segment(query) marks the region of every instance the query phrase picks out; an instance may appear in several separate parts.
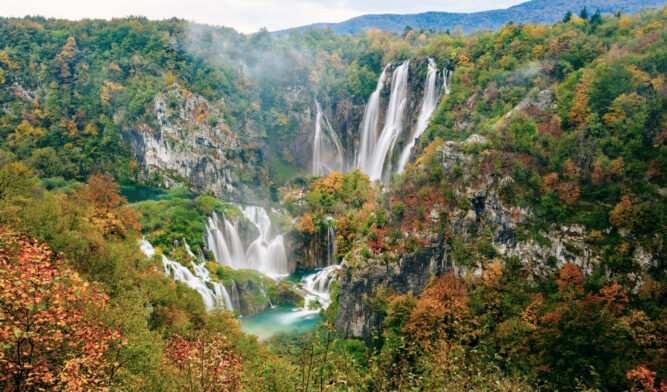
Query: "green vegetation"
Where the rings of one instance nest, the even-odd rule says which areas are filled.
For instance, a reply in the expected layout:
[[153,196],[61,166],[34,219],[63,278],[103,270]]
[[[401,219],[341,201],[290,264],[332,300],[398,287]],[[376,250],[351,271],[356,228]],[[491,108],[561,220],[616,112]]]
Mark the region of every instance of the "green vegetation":
[[[665,372],[667,274],[665,270],[667,131],[667,8],[630,16],[571,13],[554,26],[506,24],[500,31],[462,35],[410,29],[398,34],[373,30],[353,36],[337,36],[325,29],[274,37],[266,31],[247,37],[227,29],[192,25],[176,19],[154,22],[142,18],[72,22],[34,18],[0,20],[0,326],[0,390],[63,389],[68,382],[78,390],[180,391],[189,379],[220,390],[283,391],[504,390],[662,391]],[[332,303],[320,328],[304,336],[281,335],[262,343],[242,332],[237,318],[228,311],[207,312],[197,292],[163,275],[159,257],[147,258],[138,249],[142,236],[187,267],[192,256],[174,242],[185,239],[195,250],[202,250],[206,219],[215,212],[242,219],[233,205],[184,189],[173,189],[129,205],[121,195],[118,182],[134,184],[142,178],[121,132],[134,127],[157,127],[151,102],[174,85],[215,103],[218,114],[200,113],[202,125],[224,121],[243,145],[237,152],[220,152],[228,162],[253,166],[235,173],[240,183],[263,187],[284,212],[270,215],[276,228],[295,227],[294,243],[310,251],[336,227],[336,259],[345,261],[342,280],[331,284]],[[302,179],[287,146],[302,143],[296,136],[305,102],[287,99],[284,91],[300,88],[323,100],[362,102],[373,88],[378,74],[387,61],[432,57],[454,71],[452,94],[443,97],[427,132],[420,139],[415,162],[387,185],[374,186],[361,171]],[[425,258],[429,249],[457,271],[431,278],[423,292],[402,294],[381,284],[355,299],[372,308],[378,327],[368,342],[347,338],[334,331],[347,284],[367,268],[389,271],[407,254]],[[242,289],[246,306],[255,309],[265,306],[266,294],[273,303],[301,305],[303,300],[288,282],[276,282],[257,273],[219,266],[204,254],[213,279]],[[558,247],[559,254],[508,257],[496,240],[497,234],[506,243],[524,242],[536,249]],[[53,333],[28,328],[14,309]],[[581,267],[562,259],[595,255]],[[464,143],[474,133],[485,137],[484,143]],[[162,185],[162,173],[154,171],[149,182]],[[177,102],[167,102],[168,116],[176,116]],[[58,316],[71,320],[77,331],[58,321]],[[49,350],[54,335],[63,350]],[[286,72],[263,72],[275,66]],[[239,62],[257,67],[243,70]]]

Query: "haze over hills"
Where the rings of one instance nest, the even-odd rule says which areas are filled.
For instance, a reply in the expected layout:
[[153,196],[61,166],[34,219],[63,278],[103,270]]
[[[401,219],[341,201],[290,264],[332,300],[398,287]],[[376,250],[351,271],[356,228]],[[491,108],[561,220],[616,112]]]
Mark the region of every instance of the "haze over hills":
[[[509,21],[513,21],[517,23],[531,23],[535,22],[552,23],[561,18],[568,10],[579,12],[585,5],[592,13],[599,9],[603,13],[621,11],[627,13],[632,13],[644,7],[660,7],[665,4],[665,0],[532,0],[509,8],[469,13],[429,12],[414,14],[372,14],[359,16],[340,23],[320,23],[294,28],[300,31],[304,31],[310,28],[318,28],[329,27],[337,34],[354,34],[366,28],[375,28],[395,32],[401,31],[406,27],[432,29],[438,31],[453,30],[459,25],[466,33],[484,29],[496,30]],[[290,30],[281,30],[275,34],[285,34]]]

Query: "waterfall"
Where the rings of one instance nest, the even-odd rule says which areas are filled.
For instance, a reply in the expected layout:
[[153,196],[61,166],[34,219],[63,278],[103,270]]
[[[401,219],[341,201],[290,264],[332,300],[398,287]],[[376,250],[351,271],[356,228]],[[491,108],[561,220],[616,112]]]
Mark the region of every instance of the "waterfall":
[[217,262],[235,269],[253,269],[273,278],[288,275],[287,260],[282,236],[278,234],[275,238],[270,238],[271,223],[268,214],[262,207],[252,206],[238,206],[242,213],[259,231],[259,235],[248,247],[244,252],[237,227],[225,218],[221,221],[215,213],[208,220],[205,237],[208,248],[212,251]]
[[369,167],[376,144],[378,128],[378,123],[380,112],[380,95],[385,83],[387,70],[391,64],[390,62],[383,70],[378,81],[375,91],[370,96],[364,112],[361,128],[361,132],[355,165],[363,170]]
[[448,95],[451,93],[450,88],[451,83],[449,80],[450,76],[451,78],[452,71],[450,71],[444,68],[443,73],[443,89],[445,94]]
[[332,225],[328,228],[327,241],[327,266],[328,266],[332,265],[333,257],[335,253],[335,243],[336,241],[335,230]]
[[337,271],[341,268],[340,265],[331,265],[314,274],[306,276],[301,281],[302,285],[307,292],[307,293],[304,297],[304,310],[306,311],[310,310],[311,304],[316,301],[320,304],[322,308],[326,309],[331,302],[330,293],[330,285]]
[[[421,109],[416,126],[410,138],[410,142],[406,145],[401,154],[397,166],[397,174],[402,172],[410,157],[413,148],[419,138],[428,127],[431,117],[437,106],[438,102],[438,98],[436,85],[437,73],[436,65],[434,60],[429,57],[428,70],[425,83],[425,90]],[[445,90],[446,88],[446,76],[445,78]],[[445,69],[444,74],[448,73]]]
[[377,142],[368,166],[360,168],[368,174],[371,180],[381,180],[384,170],[386,158],[393,148],[396,141],[403,129],[403,117],[407,101],[407,85],[409,61],[406,61],[395,70],[392,79],[391,92],[384,125]]
[[323,114],[320,105],[316,100],[315,102],[317,111],[315,125],[315,133],[313,143],[313,151],[312,174],[316,176],[324,176],[334,171],[343,171],[343,156],[341,143],[336,133],[331,125]]
[[[207,310],[211,311],[223,307],[230,311],[234,309],[227,291],[222,283],[213,282],[210,276],[210,273],[203,263],[197,264],[192,261],[192,266],[195,273],[193,274],[189,269],[177,262],[169,259],[164,255],[162,255],[162,263],[166,277],[173,273],[174,280],[185,284],[189,287],[197,291],[201,296],[206,306]],[[155,253],[155,249],[147,240],[142,239],[140,248],[145,255],[151,258]],[[194,257],[189,245],[183,240],[184,245],[189,254]]]

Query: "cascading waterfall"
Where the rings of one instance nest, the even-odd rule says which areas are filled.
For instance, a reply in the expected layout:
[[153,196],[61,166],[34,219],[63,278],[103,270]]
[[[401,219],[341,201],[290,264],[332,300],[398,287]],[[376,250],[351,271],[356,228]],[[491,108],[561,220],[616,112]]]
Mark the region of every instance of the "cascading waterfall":
[[208,248],[212,251],[217,262],[235,269],[253,269],[271,277],[280,277],[288,274],[287,261],[282,235],[278,235],[274,238],[270,239],[270,228],[271,224],[268,214],[262,207],[252,206],[239,206],[242,213],[259,230],[259,236],[250,244],[245,252],[236,226],[225,218],[221,219],[215,214],[208,220],[205,237]]
[[313,143],[313,151],[312,174],[316,176],[324,176],[334,171],[343,171],[343,156],[341,143],[335,131],[322,112],[320,105],[316,100],[315,102],[317,111],[315,125],[315,133]]
[[[169,276],[173,273],[174,280],[185,284],[189,287],[197,291],[201,296],[206,306],[207,310],[211,311],[220,308],[224,308],[230,311],[234,309],[230,298],[226,289],[222,283],[211,281],[210,273],[203,262],[199,264],[192,262],[194,274],[187,268],[179,263],[169,259],[164,255],[162,255],[162,262],[165,274]],[[142,239],[140,248],[145,255],[151,258],[155,253],[155,249],[147,240]],[[188,244],[183,241],[187,251],[191,256],[195,257]]]
[[381,180],[384,170],[386,158],[393,148],[396,141],[403,129],[403,117],[407,101],[407,86],[409,61],[406,61],[395,70],[392,79],[391,92],[384,126],[377,141],[376,145],[369,163],[367,167],[361,167],[362,171],[368,174],[371,180]]
[[331,304],[330,291],[330,285],[335,276],[335,273],[341,268],[340,265],[331,265],[314,274],[304,277],[301,282],[307,293],[304,297],[304,311],[314,311],[312,304],[318,302],[321,308],[325,309]]
[[[428,127],[431,117],[437,106],[438,102],[438,94],[436,86],[437,72],[435,61],[429,57],[428,70],[425,83],[425,90],[421,109],[416,126],[410,138],[410,142],[404,148],[399,158],[397,165],[397,174],[402,172],[410,157],[413,148],[419,138]],[[448,73],[445,69],[444,74]],[[445,89],[446,87],[446,78],[445,80]]]
[[383,70],[378,81],[375,91],[371,95],[366,106],[360,130],[361,130],[359,145],[355,163],[355,167],[359,167],[363,170],[369,167],[375,148],[377,139],[378,123],[380,112],[380,95],[386,80],[387,69],[391,64],[390,62]]

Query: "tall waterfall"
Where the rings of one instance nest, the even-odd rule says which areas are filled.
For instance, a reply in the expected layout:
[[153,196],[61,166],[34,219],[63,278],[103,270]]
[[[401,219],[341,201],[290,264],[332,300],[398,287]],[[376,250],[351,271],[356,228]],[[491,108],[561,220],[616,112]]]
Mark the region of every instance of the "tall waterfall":
[[[401,154],[397,166],[397,174],[402,172],[410,157],[412,150],[420,136],[421,136],[428,126],[432,115],[436,108],[438,103],[438,95],[436,86],[437,72],[435,61],[429,57],[428,70],[425,83],[425,90],[421,109],[416,126],[410,138],[410,142],[406,145]],[[444,74],[448,72],[445,69]]]
[[[203,262],[199,264],[192,262],[194,274],[186,267],[175,261],[170,260],[164,255],[162,255],[162,262],[165,274],[169,276],[173,273],[174,280],[185,284],[189,287],[197,291],[201,296],[206,306],[209,311],[222,308],[229,310],[233,310],[232,302],[226,289],[222,283],[213,282],[208,271]],[[155,253],[155,249],[147,240],[142,239],[140,248],[148,257],[152,257]],[[194,256],[188,245],[184,242],[186,249],[191,256]]]
[[364,169],[369,167],[375,149],[378,130],[378,123],[380,112],[380,95],[386,80],[387,69],[391,64],[390,62],[383,70],[378,81],[376,88],[369,98],[362,121],[360,139],[355,163],[355,167],[358,167],[365,171]]
[[445,69],[443,71],[443,86],[444,92],[447,96],[451,93],[450,88],[451,83],[450,79],[452,72],[452,71]]
[[327,266],[328,266],[332,265],[333,261],[333,257],[336,251],[335,246],[336,238],[335,234],[335,230],[332,226],[328,228],[327,237]]
[[248,247],[244,253],[242,243],[236,226],[224,218],[220,218],[215,213],[210,217],[206,226],[206,233],[205,237],[208,248],[212,251],[217,262],[235,269],[253,269],[271,277],[283,276],[288,274],[287,260],[282,236],[280,235],[270,238],[271,221],[265,209],[257,206],[244,206],[240,208],[245,217],[258,229],[259,235]]
[[[395,70],[392,77],[391,90],[384,126],[376,141],[373,137],[373,142],[367,145],[372,148],[365,150],[360,147],[359,156],[360,167],[362,171],[368,174],[371,180],[381,180],[383,173],[387,155],[391,152],[396,141],[403,129],[403,117],[407,101],[407,85],[409,61],[406,61]],[[362,139],[367,136],[372,139],[372,132],[366,136],[367,129],[362,128]],[[369,108],[372,102],[369,101]]]
[[343,156],[341,143],[335,131],[329,122],[323,114],[320,105],[316,100],[315,102],[317,111],[315,125],[315,131],[313,143],[313,151],[312,174],[316,176],[324,176],[334,171],[341,171],[344,169],[343,164]]

